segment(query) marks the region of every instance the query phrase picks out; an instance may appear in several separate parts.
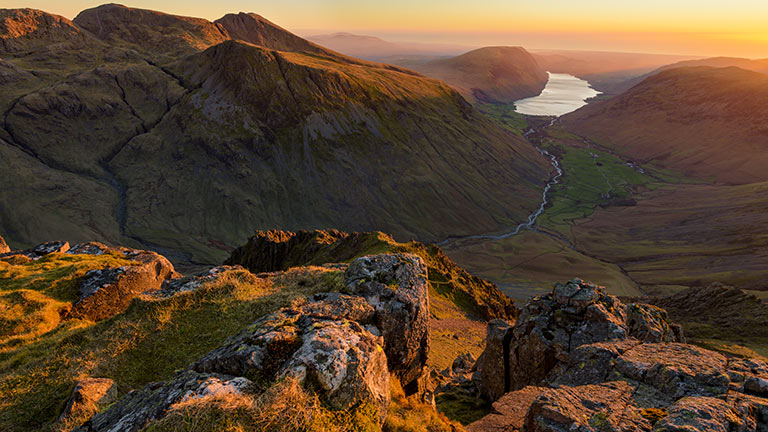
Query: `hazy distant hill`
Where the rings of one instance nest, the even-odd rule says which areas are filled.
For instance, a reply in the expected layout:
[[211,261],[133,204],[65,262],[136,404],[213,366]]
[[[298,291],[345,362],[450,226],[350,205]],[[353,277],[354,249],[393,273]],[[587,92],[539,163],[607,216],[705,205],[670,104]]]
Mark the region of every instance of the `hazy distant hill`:
[[609,100],[593,103],[566,116],[562,120],[569,129],[611,148],[628,157],[685,173],[690,176],[730,183],[744,183],[768,180],[765,165],[768,161],[768,89],[768,75],[737,68],[683,67],[664,71],[646,79],[625,93]]
[[453,56],[468,51],[469,47],[447,44],[412,43],[392,42],[374,36],[360,35],[344,32],[309,36],[308,40],[342,53],[355,57],[371,60],[382,61],[390,57],[425,56]]
[[586,51],[554,50],[536,50],[531,53],[545,70],[555,73],[567,73],[589,81],[593,87],[607,94],[618,94],[628,89],[625,83],[629,80],[643,76],[662,66],[695,58],[691,56],[633,53]]
[[467,98],[479,102],[510,103],[516,100],[540,94],[549,79],[546,72],[537,62],[531,54],[521,47],[484,47],[453,58],[436,60],[420,65],[413,66],[414,69],[428,76],[440,79],[451,85]]
[[550,167],[530,145],[481,116],[455,91],[439,82],[393,66],[352,59],[295,36],[255,14],[228,15],[214,22],[107,4],[81,13],[73,22],[38,11],[4,11],[0,57],[0,105],[6,118],[0,133],[0,229],[17,248],[51,237],[74,241],[94,239],[158,248],[178,259],[214,262],[258,228],[306,228],[385,229],[399,236],[434,241],[449,235],[498,230],[522,219],[537,205],[539,191]]

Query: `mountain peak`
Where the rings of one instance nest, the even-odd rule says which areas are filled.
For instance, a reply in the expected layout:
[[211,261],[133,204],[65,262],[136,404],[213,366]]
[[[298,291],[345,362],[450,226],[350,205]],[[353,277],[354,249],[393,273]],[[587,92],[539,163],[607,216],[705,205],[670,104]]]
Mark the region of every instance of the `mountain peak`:
[[75,40],[83,40],[87,37],[69,20],[61,16],[34,9],[26,8],[22,9],[0,9],[0,52],[13,53],[28,51],[37,48],[47,46],[53,43]]
[[127,46],[138,50],[155,54],[171,55],[197,51],[226,40],[228,36],[216,25],[205,19],[173,15],[151,10],[132,8],[117,4],[106,4],[80,12],[74,20],[76,25],[91,32],[100,39],[118,45]]

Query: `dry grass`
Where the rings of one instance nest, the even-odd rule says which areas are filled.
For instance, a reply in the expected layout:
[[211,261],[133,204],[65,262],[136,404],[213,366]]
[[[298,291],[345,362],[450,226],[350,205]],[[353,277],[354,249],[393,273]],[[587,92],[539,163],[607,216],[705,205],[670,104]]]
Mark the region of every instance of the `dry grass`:
[[450,420],[444,415],[435,411],[432,407],[418,400],[415,396],[411,397],[406,397],[398,380],[393,377],[390,379],[391,389],[391,402],[383,429],[386,432],[461,432],[465,429],[459,424]]
[[377,411],[366,405],[350,411],[334,411],[325,407],[317,395],[306,390],[294,379],[286,379],[275,384],[264,393],[258,396],[232,394],[188,401],[174,405],[169,414],[162,419],[152,423],[146,428],[146,432],[199,432],[216,431],[239,432],[249,431],[270,432],[309,432],[316,431],[339,432],[373,432],[378,430]]

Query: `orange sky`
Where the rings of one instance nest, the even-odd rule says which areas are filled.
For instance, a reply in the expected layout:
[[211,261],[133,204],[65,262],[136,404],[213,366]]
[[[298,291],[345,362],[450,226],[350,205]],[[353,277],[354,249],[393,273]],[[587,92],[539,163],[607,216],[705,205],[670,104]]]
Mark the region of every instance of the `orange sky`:
[[[453,0],[299,0],[263,1],[229,0],[135,0],[125,5],[185,15],[215,19],[228,12],[249,11],[259,13],[282,26],[300,33],[345,31],[383,36],[390,39],[429,42],[442,42],[472,45],[521,45],[531,48],[551,48],[654,52],[699,55],[725,55],[768,58],[768,1],[744,0],[719,1],[709,0],[578,0],[477,0],[473,2]],[[2,7],[34,7],[73,18],[79,10],[98,5],[103,1],[81,0],[5,0]]]

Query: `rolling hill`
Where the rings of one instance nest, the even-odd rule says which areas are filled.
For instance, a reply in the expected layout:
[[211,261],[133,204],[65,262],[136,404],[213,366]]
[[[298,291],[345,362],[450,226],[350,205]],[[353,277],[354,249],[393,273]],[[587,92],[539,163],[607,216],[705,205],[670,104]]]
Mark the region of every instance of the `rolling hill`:
[[612,99],[591,104],[564,117],[562,121],[568,129],[592,140],[628,158],[678,172],[697,179],[733,184],[741,184],[768,180],[764,167],[768,157],[768,130],[765,125],[768,117],[768,108],[764,102],[768,96],[768,75],[736,68],[687,67],[668,70],[648,78],[628,91]]
[[452,58],[434,60],[421,65],[414,65],[414,69],[428,76],[442,80],[457,89],[465,98],[476,102],[499,103],[510,103],[523,98],[535,96],[541,93],[549,79],[547,73],[526,50],[520,47],[484,47]]
[[[3,47],[1,67],[0,102],[4,120],[0,135],[0,198],[0,227],[13,247],[24,247],[47,237],[76,241],[93,239],[161,250],[176,261],[215,262],[259,228],[303,229],[336,226],[351,230],[386,229],[399,237],[433,241],[452,235],[499,230],[522,219],[536,204],[540,189],[549,171],[548,164],[529,144],[478,114],[457,92],[442,83],[396,67],[349,58],[302,39],[253,14],[228,15],[214,22],[107,4],[81,13],[73,22],[40,12],[3,11],[18,22],[3,29]],[[8,30],[32,24],[36,30],[18,34]],[[48,39],[41,45],[38,34]]]
[[722,68],[727,67],[737,67],[741,69],[748,70],[765,74],[768,74],[768,59],[757,60],[733,57],[715,57],[710,58],[687,60],[681,61],[663,66],[646,74],[632,78],[617,84],[613,87],[617,92],[622,92],[627,90],[649,77],[664,71],[676,68],[685,67],[698,67],[702,66]]

